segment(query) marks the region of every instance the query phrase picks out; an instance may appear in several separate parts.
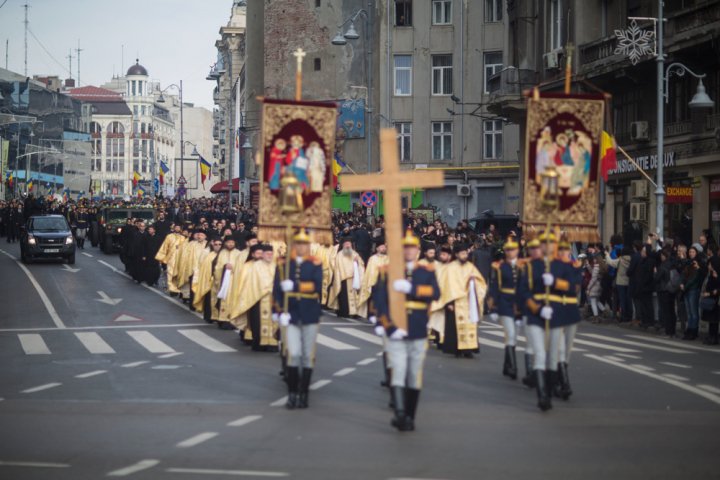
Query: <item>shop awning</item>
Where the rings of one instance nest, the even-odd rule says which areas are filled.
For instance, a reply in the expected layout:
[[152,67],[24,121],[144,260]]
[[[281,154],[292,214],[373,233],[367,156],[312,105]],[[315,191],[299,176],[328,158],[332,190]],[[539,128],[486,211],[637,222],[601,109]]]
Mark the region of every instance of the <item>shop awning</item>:
[[[220,193],[226,193],[228,190],[228,180],[222,181],[217,183],[210,188],[210,192],[215,194]],[[232,188],[233,192],[239,192],[240,178],[236,178],[232,180]]]

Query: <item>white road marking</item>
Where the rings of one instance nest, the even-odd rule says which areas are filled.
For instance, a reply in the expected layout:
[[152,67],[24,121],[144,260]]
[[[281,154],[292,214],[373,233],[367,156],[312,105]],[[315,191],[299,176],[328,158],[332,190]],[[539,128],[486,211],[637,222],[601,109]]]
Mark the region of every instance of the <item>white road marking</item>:
[[370,357],[372,358],[367,358],[357,362],[356,364],[359,365],[363,366],[368,365],[376,361],[377,359],[378,358],[374,358]]
[[73,268],[71,267],[67,264],[63,264],[62,266],[64,271],[66,271],[70,273],[76,273],[80,271],[82,269],[77,268]]
[[112,354],[116,353],[114,349],[101,338],[100,335],[95,332],[76,332],[74,334],[91,354]]
[[264,417],[260,415],[249,415],[227,423],[227,427],[239,427],[247,425]]
[[5,399],[1,397],[0,398],[0,402],[4,401]]
[[[181,323],[179,324],[166,324],[144,325],[106,325],[98,326],[76,327],[67,327],[62,330],[67,331],[103,330],[127,329],[140,329],[173,328],[184,327],[207,328],[212,328],[212,325],[204,323],[199,323],[195,324],[191,323]],[[0,333],[31,332],[57,332],[59,328],[51,327],[40,328],[18,328],[0,329]]]
[[345,376],[355,371],[357,369],[353,367],[349,367],[340,370],[334,373],[333,376],[340,377]]
[[171,358],[182,355],[184,354],[181,352],[172,352],[174,353],[169,353],[161,355],[158,356],[158,359],[166,359]]
[[375,345],[383,345],[382,339],[376,335],[359,330],[355,328],[349,327],[343,328],[335,328],[336,331],[343,333],[362,340],[366,341]]
[[693,368],[690,365],[682,364],[671,362],[659,362],[662,364],[668,366],[685,369],[688,369]]
[[93,258],[93,255],[90,254],[85,252],[81,252],[81,254],[87,257],[92,258]]
[[43,462],[36,462],[14,461],[0,461],[0,466],[15,467],[45,468],[68,468],[71,466],[68,464],[55,463]]
[[605,355],[604,358],[619,362],[624,362],[625,360],[625,359],[618,357],[610,355]]
[[97,292],[100,297],[99,299],[94,299],[97,301],[107,304],[111,306],[114,306],[118,304],[122,301],[122,298],[112,298],[107,294],[103,291],[97,291]]
[[629,365],[612,361],[596,355],[590,354],[585,354],[585,357],[609,364],[632,372],[652,378],[702,397],[720,406],[720,396],[681,382],[654,373],[639,369]]
[[198,445],[215,437],[220,434],[217,432],[206,432],[196,435],[178,443],[176,446],[178,448],[189,448]]
[[83,379],[88,378],[106,373],[107,373],[107,370],[95,370],[97,371],[93,371],[82,374],[76,375],[75,378],[78,378]]
[[112,321],[117,322],[141,322],[144,321],[140,318],[125,314],[121,314]]
[[573,344],[579,344],[597,348],[608,350],[620,353],[636,353],[639,351],[627,348],[614,346],[585,340],[581,340],[576,337]]
[[[579,335],[586,337],[593,338],[610,342],[650,349],[679,354],[692,354],[692,352],[675,348],[664,347],[633,341],[620,339],[603,335],[583,333]],[[636,350],[632,350],[624,353],[630,353],[637,352]]]
[[282,406],[286,404],[288,399],[288,396],[285,396],[271,403],[270,406],[275,407],[277,407]]
[[160,370],[172,370],[181,368],[181,366],[179,365],[159,365],[151,367],[151,369]]
[[135,340],[140,345],[151,353],[156,354],[160,354],[175,353],[175,350],[160,340],[148,331],[128,331],[127,334]]
[[141,471],[154,467],[160,463],[160,460],[150,459],[145,459],[147,460],[142,460],[137,463],[108,473],[107,476],[114,477],[121,477],[128,476]]
[[149,361],[138,361],[134,362],[128,363],[121,365],[122,368],[132,368],[145,364],[149,363]]
[[720,375],[720,371],[713,371],[712,373],[716,375]]
[[354,346],[334,339],[329,337],[322,334],[318,334],[316,339],[317,343],[326,347],[330,348],[334,350],[344,351],[351,350],[358,350],[359,348]]
[[311,390],[317,390],[333,382],[331,381],[333,380],[322,379],[324,380],[319,380],[310,385],[309,388]]
[[[482,345],[488,346],[500,349],[505,349],[504,343],[491,340],[479,337],[478,336],[478,340],[481,346]],[[525,351],[524,347],[516,346],[516,351],[521,352]],[[577,352],[581,350],[581,349],[574,348],[573,351]],[[489,333],[494,334],[494,332],[482,332],[485,333]],[[499,336],[504,336],[504,334],[500,334]]]
[[717,353],[720,353],[720,350],[711,348],[703,347],[698,346],[687,343],[688,342],[683,343],[676,341],[671,340],[640,335],[625,335],[626,337],[638,339],[661,344],[688,350],[693,350]]
[[662,374],[662,376],[668,378],[679,381],[688,381],[690,380],[686,377],[681,376],[673,374]]
[[25,354],[30,355],[47,354],[51,354],[51,352],[44,341],[41,335],[37,334],[19,334],[18,337]]
[[65,328],[65,325],[57,313],[49,298],[28,268],[19,261],[12,255],[0,249],[0,252],[7,256],[16,262],[16,263],[23,271],[26,275],[37,292],[47,311],[57,328]]
[[628,358],[633,359],[642,359],[642,356],[630,354],[622,353],[620,353],[616,354],[620,357]]
[[655,369],[651,367],[640,364],[631,364],[631,366],[637,369],[642,370],[649,372],[651,372],[655,371]]
[[46,390],[57,387],[62,385],[62,383],[56,382],[52,383],[50,383],[31,388],[21,391],[21,393],[35,393],[41,391]]
[[226,345],[216,340],[199,330],[195,329],[186,329],[184,330],[178,330],[179,333],[195,343],[213,352],[236,352],[237,350]]
[[102,264],[108,267],[114,271],[114,272],[119,274],[129,279],[133,278],[132,277],[124,272],[121,271],[116,268],[112,265],[102,260],[98,260],[98,263]]
[[704,384],[698,384],[697,387],[712,393],[720,395],[720,388],[715,387],[715,386]]
[[240,476],[257,477],[272,477],[276,478],[287,477],[290,475],[284,472],[237,470],[227,470],[205,469],[181,468],[169,468],[164,471],[171,473],[206,475]]

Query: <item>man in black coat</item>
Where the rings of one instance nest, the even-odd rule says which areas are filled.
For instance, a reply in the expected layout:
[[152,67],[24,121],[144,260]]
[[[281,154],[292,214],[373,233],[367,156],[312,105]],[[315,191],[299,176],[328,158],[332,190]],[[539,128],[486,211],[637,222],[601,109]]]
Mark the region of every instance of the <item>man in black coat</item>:
[[352,234],[353,242],[356,250],[362,259],[365,265],[367,265],[368,260],[372,252],[372,246],[373,242],[365,224],[361,224]]
[[148,285],[152,286],[157,284],[160,274],[160,266],[155,257],[163,241],[157,233],[154,225],[147,227],[147,232],[142,239],[142,255],[141,259],[142,265],[142,278]]
[[128,235],[127,240],[126,258],[127,260],[126,265],[130,274],[135,281],[139,283],[144,280],[144,244],[146,225],[144,221],[140,220],[135,224],[136,228]]

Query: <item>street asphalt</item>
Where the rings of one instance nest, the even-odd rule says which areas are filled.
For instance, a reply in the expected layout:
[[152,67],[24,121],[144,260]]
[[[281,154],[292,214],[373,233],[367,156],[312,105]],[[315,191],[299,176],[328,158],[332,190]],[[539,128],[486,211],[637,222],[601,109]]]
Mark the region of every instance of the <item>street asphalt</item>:
[[[78,251],[76,264],[37,263],[23,267],[18,263],[19,247],[1,242],[0,251],[0,479],[92,479],[122,477],[140,480],[237,478],[458,480],[465,479],[719,479],[720,471],[720,349],[612,326],[581,324],[569,370],[575,395],[568,402],[554,400],[554,409],[543,414],[537,409],[535,393],[501,375],[503,330],[488,321],[480,325],[481,353],[473,359],[458,359],[429,350],[415,433],[399,433],[391,427],[387,391],[378,385],[381,377],[380,341],[367,323],[326,315],[323,320],[309,410],[288,411],[282,406],[285,390],[278,374],[280,364],[278,354],[250,352],[234,332],[218,330],[157,289],[138,285],[124,275],[118,258],[93,248]],[[522,364],[522,340],[518,360]]]

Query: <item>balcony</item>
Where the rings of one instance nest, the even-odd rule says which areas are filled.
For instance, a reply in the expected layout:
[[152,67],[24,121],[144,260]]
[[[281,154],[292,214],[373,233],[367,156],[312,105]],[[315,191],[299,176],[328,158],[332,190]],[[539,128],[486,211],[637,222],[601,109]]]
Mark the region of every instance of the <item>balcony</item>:
[[537,84],[538,80],[538,72],[527,69],[520,69],[511,66],[505,68],[488,79],[488,89],[490,97],[488,104],[488,110],[492,113],[512,118],[514,114],[525,111],[525,103],[522,97],[523,91]]
[[629,63],[624,56],[614,54],[617,41],[615,35],[611,35],[579,46],[579,53],[580,73],[589,77],[595,77],[609,72],[616,68],[616,65],[624,61]]
[[709,33],[712,29],[707,26],[713,23],[720,22],[720,0],[706,2],[701,5],[685,9],[675,14],[668,15],[668,19],[665,29],[665,33],[666,41],[670,40],[668,47],[670,48],[674,40],[680,42],[701,35]]

